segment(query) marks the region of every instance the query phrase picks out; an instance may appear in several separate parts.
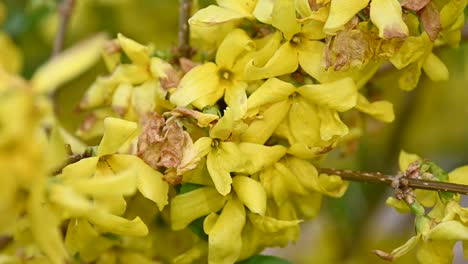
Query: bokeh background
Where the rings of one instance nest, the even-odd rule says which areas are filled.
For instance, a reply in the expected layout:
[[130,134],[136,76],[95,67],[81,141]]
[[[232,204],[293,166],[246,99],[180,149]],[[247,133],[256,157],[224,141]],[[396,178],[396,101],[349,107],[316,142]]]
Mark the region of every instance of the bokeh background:
[[[378,171],[394,175],[398,170],[398,154],[401,149],[434,161],[449,171],[454,168],[468,163],[468,41],[461,43],[459,48],[440,47],[435,52],[450,69],[450,81],[434,83],[422,74],[418,88],[408,93],[397,88],[398,72],[390,67],[378,73],[365,88],[370,95],[388,100],[395,104],[396,121],[389,125],[367,118],[361,139],[333,151],[324,162],[322,166],[368,171]],[[294,263],[386,263],[370,253],[374,249],[390,250],[404,243],[414,232],[413,218],[401,215],[385,205],[385,199],[391,194],[390,189],[380,186],[352,182],[346,195],[340,199],[326,199],[319,217],[302,224],[302,233],[298,242],[285,248],[268,249],[267,253],[284,257]],[[141,43],[153,45],[158,50],[170,50],[176,43],[179,1],[173,0],[78,0],[67,32],[65,46],[69,46],[98,32],[105,32],[113,37],[119,32]],[[0,5],[0,17],[1,31],[9,37],[20,50],[21,58],[21,74],[28,79],[39,66],[50,58],[53,42],[58,25],[57,0],[1,0]],[[75,107],[85,91],[98,75],[106,73],[102,61],[77,78],[60,87],[57,95],[59,119],[67,130],[75,132],[86,113],[75,112]],[[396,263],[415,263],[414,253],[398,259]],[[456,245],[455,263],[466,263],[462,258],[461,245]],[[204,7],[214,2],[210,0],[200,0],[197,7]],[[0,50],[0,56],[13,56]]]

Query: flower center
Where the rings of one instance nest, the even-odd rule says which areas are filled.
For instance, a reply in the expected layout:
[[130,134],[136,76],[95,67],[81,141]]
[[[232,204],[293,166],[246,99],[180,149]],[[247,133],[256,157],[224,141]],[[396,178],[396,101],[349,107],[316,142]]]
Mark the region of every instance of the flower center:
[[230,70],[224,69],[220,69],[218,72],[220,78],[224,80],[231,80],[233,75],[233,74]]

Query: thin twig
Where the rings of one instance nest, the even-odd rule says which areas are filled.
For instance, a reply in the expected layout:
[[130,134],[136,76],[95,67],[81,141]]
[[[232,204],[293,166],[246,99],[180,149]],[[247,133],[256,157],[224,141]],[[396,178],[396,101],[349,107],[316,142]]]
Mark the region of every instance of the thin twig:
[[190,17],[190,13],[192,5],[192,0],[182,0],[180,5],[179,12],[179,18],[178,41],[178,50],[180,57],[190,57],[192,52],[191,48],[189,44],[190,31],[188,21]]
[[53,56],[55,56],[60,53],[61,50],[63,49],[64,41],[66,33],[70,18],[74,8],[76,0],[63,0],[59,7],[59,13],[60,17],[59,26],[54,42],[53,52]]
[[[351,181],[363,182],[377,184],[381,184],[391,186],[394,181],[394,176],[385,175],[379,172],[371,172],[373,173],[328,168],[319,168],[319,172],[330,175],[337,175],[344,179],[344,180]],[[468,185],[464,185],[445,182],[426,180],[410,178],[405,178],[405,182],[407,179],[407,186],[414,189],[420,189],[436,191],[450,192],[468,195]]]

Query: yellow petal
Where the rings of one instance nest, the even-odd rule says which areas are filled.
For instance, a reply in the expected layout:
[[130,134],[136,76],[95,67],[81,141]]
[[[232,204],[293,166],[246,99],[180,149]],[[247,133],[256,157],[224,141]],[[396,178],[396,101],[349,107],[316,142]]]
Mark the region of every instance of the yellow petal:
[[449,79],[449,72],[447,68],[443,62],[433,53],[430,53],[424,62],[422,66],[424,71],[432,81],[445,81]]
[[70,164],[63,168],[61,177],[62,177],[67,180],[71,180],[78,179],[82,178],[85,179],[89,178],[95,173],[97,164],[99,159],[98,157],[92,157],[88,158],[82,159],[81,160],[75,163]]
[[137,128],[137,124],[133,122],[121,119],[109,117],[104,120],[104,135],[98,148],[97,152],[99,156],[116,153],[122,145],[130,140],[136,136]]
[[[241,142],[239,145],[239,149],[243,159],[244,159],[244,164],[236,170],[232,170],[235,172],[253,174],[275,163],[286,154],[286,148],[280,145],[270,146],[265,146],[263,145],[245,142]],[[229,142],[222,143],[223,147],[229,144]],[[262,153],[262,155],[258,155],[258,153]]]
[[393,197],[388,197],[386,201],[386,203],[387,205],[392,207],[400,213],[409,213],[411,210],[408,206],[406,202],[402,200],[399,200]]
[[322,30],[323,26],[323,23],[315,20],[312,20],[303,25],[301,33],[303,34],[301,42],[309,40],[318,40],[323,39],[327,36],[326,35]]
[[116,89],[113,95],[112,102],[112,106],[113,110],[121,115],[124,115],[127,111],[129,106],[133,88],[133,86],[127,83],[121,83]]
[[267,24],[271,24],[272,20],[272,14],[275,2],[271,0],[257,0],[257,3],[255,8],[253,12],[253,14],[257,20],[261,21],[263,23]]
[[31,222],[30,224],[32,233],[36,242],[44,253],[50,258],[50,262],[54,264],[61,264],[67,261],[69,257],[63,243],[59,228],[59,219],[53,212],[48,204],[43,199],[44,190],[40,183],[34,186],[31,191],[28,203],[28,213]]
[[225,23],[242,19],[248,17],[249,15],[239,11],[225,8],[213,5],[207,7],[200,10],[193,15],[189,20],[190,25],[201,26],[214,26]]
[[316,107],[311,105],[301,98],[296,98],[293,102],[290,109],[289,114],[288,122],[290,132],[292,137],[289,140],[291,144],[295,143],[296,141],[307,146],[315,146],[320,140],[320,120],[317,113]]
[[106,34],[98,34],[92,38],[84,41],[73,47],[63,52],[39,68],[34,75],[31,80],[34,90],[40,92],[48,92],[57,88],[61,85],[83,73],[99,60],[101,51],[107,39]]
[[123,235],[136,236],[144,236],[148,234],[148,229],[142,220],[138,217],[136,217],[132,220],[130,220],[117,216],[100,211],[96,211],[87,215],[88,220],[96,226],[101,230],[106,232],[110,232]]
[[210,231],[208,243],[209,247],[208,258],[208,264],[215,264],[234,263],[239,257],[242,247],[242,232],[246,219],[246,213],[243,205],[238,199],[232,199],[227,202],[216,223]]
[[245,69],[243,75],[243,80],[256,80],[269,78],[294,72],[298,66],[297,52],[295,48],[289,42],[285,42],[273,55],[264,65],[256,65],[255,59],[253,59],[248,63],[246,64]]
[[[177,89],[171,94],[170,101],[174,104],[178,106],[186,106],[199,98],[216,92],[219,88],[219,84],[218,67],[213,63],[206,63],[196,67],[189,71],[182,79]],[[222,95],[222,93],[218,98],[209,103],[214,104]]]
[[378,27],[379,31],[379,37],[386,39],[395,38],[403,38],[408,36],[409,31],[407,26],[403,20],[402,15],[402,10],[399,0],[372,0],[370,6],[370,16],[372,23]]
[[0,32],[0,67],[9,73],[19,73],[23,65],[23,55],[21,51],[15,44],[7,34],[3,32]]
[[468,166],[463,166],[458,168],[457,168],[449,173],[449,177],[450,181],[451,182],[455,183],[468,185]]
[[213,149],[208,153],[207,160],[207,167],[214,184],[217,191],[224,196],[230,193],[232,180],[230,173],[224,166],[227,162],[228,163],[234,162],[231,160],[227,160],[219,157],[224,154],[222,150]]
[[208,137],[202,137],[197,140],[191,147],[184,149],[183,157],[179,166],[177,169],[179,174],[181,174],[185,171],[190,170],[195,168],[202,158],[206,156],[210,152],[211,148],[212,138]]
[[263,144],[268,140],[282,121],[287,115],[291,104],[291,100],[285,100],[273,104],[264,111],[260,113],[259,118],[254,120],[240,137],[243,142],[248,142],[252,143]]
[[[271,34],[259,39],[255,39],[255,45],[257,49],[246,54],[240,57],[232,70],[236,73],[248,74],[248,72],[244,72],[245,65],[249,63],[252,59],[254,65],[261,66],[266,64],[279,48],[283,39],[282,34],[278,31],[276,31]],[[242,74],[240,78],[244,78]]]
[[140,44],[135,41],[124,36],[123,34],[119,33],[117,36],[118,43],[125,53],[130,59],[134,64],[145,66],[149,65],[150,61],[150,50],[145,46]]
[[216,223],[219,217],[220,216],[216,213],[212,212],[207,216],[203,222],[203,229],[206,234],[210,234],[209,233],[213,227]]
[[239,29],[235,29],[227,35],[223,41],[218,48],[215,61],[218,67],[225,69],[232,69],[234,65],[236,60],[242,53],[247,51],[251,51],[255,48],[255,44],[250,38],[245,31]]
[[245,13],[246,14],[251,14],[253,10],[255,7],[257,1],[255,0],[217,0],[218,5],[222,7],[234,10]]
[[328,34],[332,34],[340,30],[344,29],[344,25],[361,10],[368,6],[369,0],[332,0],[330,6],[330,12],[327,20],[324,26],[323,31]]
[[310,191],[319,192],[323,194],[329,194],[329,191],[323,188],[320,184],[318,176],[319,176],[318,172],[314,165],[307,161],[294,157],[287,156],[289,157],[286,159],[288,168],[290,169],[293,175],[295,175],[301,185]]
[[67,151],[65,147],[65,141],[60,131],[61,129],[59,124],[53,124],[52,129],[50,133],[48,147],[46,156],[47,158],[46,164],[47,164],[48,171],[52,171],[62,166],[65,162],[68,155]]
[[240,201],[252,212],[260,215],[264,215],[266,211],[267,202],[267,198],[266,193],[264,189],[260,183],[256,181],[249,177],[243,176],[235,176],[232,181],[232,185]]
[[266,104],[274,103],[285,100],[295,91],[295,87],[290,83],[280,80],[276,78],[271,78],[266,81],[256,90],[249,97],[247,101],[248,109],[254,109]]
[[394,118],[395,118],[393,108],[393,104],[387,101],[377,101],[370,103],[363,95],[359,94],[358,97],[356,108],[360,111],[370,115],[379,120],[386,122],[393,122]]
[[321,121],[320,124],[320,133],[321,139],[327,141],[332,139],[336,136],[338,137],[342,137],[348,134],[349,130],[347,126],[342,122],[337,112],[329,109],[318,107],[317,110],[318,115]]
[[419,60],[426,54],[428,50],[432,49],[432,43],[427,35],[424,31],[420,36],[410,36],[406,38],[403,44],[396,54],[395,54],[390,58],[390,62],[398,69],[402,69],[410,64]]
[[174,258],[171,263],[176,264],[191,264],[203,257],[205,257],[206,259],[208,248],[205,241],[200,241],[196,243],[190,248],[190,249]]
[[275,168],[280,176],[283,182],[288,184],[284,187],[288,191],[289,195],[293,194],[300,195],[304,196],[308,194],[308,192],[298,179],[295,174],[291,171],[289,167],[282,163],[279,162],[274,164]]
[[383,60],[374,60],[369,62],[363,67],[353,67],[345,71],[340,70],[336,71],[332,68],[325,70],[324,64],[322,58],[325,46],[325,43],[318,41],[303,41],[298,47],[298,57],[301,67],[310,75],[321,83],[327,83],[339,80],[350,76],[355,82],[357,87],[359,88],[363,87],[379,68]]
[[222,209],[226,201],[226,197],[220,195],[216,189],[211,187],[203,187],[198,189],[182,194],[176,196],[172,199],[171,204],[170,211],[172,227],[175,230],[180,230],[184,228],[194,220],[198,218],[220,210]]
[[305,85],[301,87],[297,90],[308,102],[314,103],[318,105],[327,107],[341,112],[346,111],[350,109],[356,105],[357,99],[357,88],[354,82],[351,78],[345,78],[331,83],[311,85]]
[[155,106],[156,89],[158,89],[158,84],[156,80],[149,80],[140,85],[133,87],[131,97],[131,104],[136,113],[140,116],[144,116],[146,113],[151,112],[155,110]]
[[247,111],[247,96],[246,91],[247,83],[239,81],[235,81],[230,86],[226,88],[225,95],[224,99],[226,103],[232,111],[234,121],[235,120],[239,120],[243,118]]
[[268,233],[273,233],[280,232],[288,228],[295,227],[299,227],[299,223],[303,221],[301,220],[282,220],[276,219],[272,217],[259,215],[257,214],[252,213],[248,213],[248,217],[251,222],[252,222],[254,226],[263,232]]
[[102,253],[108,249],[113,246],[113,241],[100,236],[100,235],[90,224],[87,220],[81,219],[73,219],[69,221],[67,230],[66,231],[65,244],[67,248],[71,255],[75,255],[79,252],[80,257],[82,260],[90,262],[96,260]]
[[220,118],[218,122],[210,131],[210,137],[224,140],[228,138],[232,133],[235,125],[234,114],[231,108],[227,107],[224,111],[224,115]]
[[168,203],[168,197],[169,187],[167,183],[162,179],[163,175],[159,172],[153,169],[137,156],[129,155],[111,155],[107,160],[113,170],[118,171],[131,168],[136,172],[137,176],[137,187],[141,194],[145,197],[155,202],[158,207],[161,211]]
[[454,241],[446,241],[428,240],[423,243],[421,243],[418,249],[417,254],[417,259],[419,263],[449,264],[452,263],[453,255],[453,247],[455,243]]
[[404,150],[401,150],[399,157],[399,165],[400,171],[406,171],[406,170],[412,162],[416,161],[417,160],[421,160],[421,159],[418,155],[405,152]]
[[271,24],[275,27],[282,31],[286,40],[290,40],[293,36],[301,30],[301,26],[296,18],[296,14],[295,5],[293,1],[285,0],[276,0],[274,7],[272,11],[272,19]]
[[128,171],[121,172],[115,175],[108,177],[96,177],[89,179],[82,179],[69,183],[77,192],[88,195],[95,196],[123,195],[129,195],[133,194],[136,190],[136,185],[137,181],[136,172],[132,170],[126,170]]

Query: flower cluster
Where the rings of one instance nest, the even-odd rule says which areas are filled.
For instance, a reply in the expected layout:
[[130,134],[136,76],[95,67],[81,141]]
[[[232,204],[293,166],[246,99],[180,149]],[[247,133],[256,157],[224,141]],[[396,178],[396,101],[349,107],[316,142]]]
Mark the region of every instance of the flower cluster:
[[[382,64],[389,62],[403,71],[398,83],[402,89],[410,90],[416,86],[422,69],[433,80],[448,79],[448,70],[432,51],[434,46],[443,44],[458,45],[466,1],[366,0],[218,0],[218,4],[200,10],[189,20],[194,43],[201,50],[195,58],[174,58],[165,62],[153,49],[121,35],[104,45],[105,38],[100,36],[54,59],[38,71],[30,82],[18,80],[0,71],[0,132],[0,164],[7,172],[0,185],[0,212],[15,217],[0,219],[0,232],[11,235],[14,241],[4,251],[11,254],[11,260],[43,259],[47,263],[62,263],[67,260],[102,263],[155,263],[156,259],[170,260],[174,263],[234,263],[257,254],[267,247],[283,246],[299,237],[299,222],[315,217],[319,211],[323,195],[341,197],[349,185],[338,176],[320,174],[316,167],[328,152],[347,140],[351,127],[342,120],[341,113],[349,111],[362,112],[384,122],[392,122],[394,117],[392,104],[386,101],[369,101],[361,90]],[[95,62],[100,46],[108,74],[98,78],[88,90],[77,108],[91,112],[76,134],[84,139],[102,137],[99,146],[87,147],[62,130],[49,108],[42,116],[31,110],[38,103],[50,108],[45,95]],[[451,232],[464,226],[465,213],[452,197],[434,210],[452,212],[442,220],[421,215],[421,228],[411,244],[440,236],[430,225],[431,218],[447,224],[453,219],[461,219],[449,227]],[[166,252],[162,240],[176,240],[187,236],[175,252]],[[23,123],[10,123],[3,109],[11,105]],[[79,161],[68,162],[66,144],[71,145],[72,153],[84,152]],[[23,92],[12,92],[18,82],[27,87]],[[21,163],[18,154],[29,163]],[[26,145],[20,138],[30,139]],[[404,209],[405,204],[393,201]],[[9,150],[15,143],[15,153]]]

